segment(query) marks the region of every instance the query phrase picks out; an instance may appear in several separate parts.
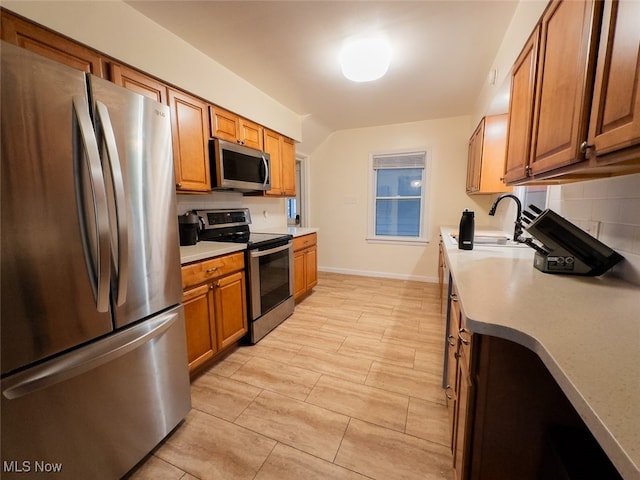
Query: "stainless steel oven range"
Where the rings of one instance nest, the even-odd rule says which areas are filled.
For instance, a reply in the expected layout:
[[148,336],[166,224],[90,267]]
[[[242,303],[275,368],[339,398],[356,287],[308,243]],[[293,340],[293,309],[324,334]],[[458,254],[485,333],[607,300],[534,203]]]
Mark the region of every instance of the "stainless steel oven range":
[[252,344],[256,343],[294,312],[293,282],[293,257],[292,236],[286,234],[254,233],[248,228],[251,221],[249,209],[194,210],[201,219],[199,240],[242,243],[246,243],[245,259],[247,282],[247,306],[249,325],[247,340]]

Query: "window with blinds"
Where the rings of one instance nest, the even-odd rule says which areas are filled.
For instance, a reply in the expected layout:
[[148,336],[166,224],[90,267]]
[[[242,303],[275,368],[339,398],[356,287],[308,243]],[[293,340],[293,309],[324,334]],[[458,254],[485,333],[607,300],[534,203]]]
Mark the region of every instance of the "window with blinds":
[[424,241],[426,237],[426,213],[427,159],[427,151],[372,155],[372,212],[369,237],[375,240],[412,241]]

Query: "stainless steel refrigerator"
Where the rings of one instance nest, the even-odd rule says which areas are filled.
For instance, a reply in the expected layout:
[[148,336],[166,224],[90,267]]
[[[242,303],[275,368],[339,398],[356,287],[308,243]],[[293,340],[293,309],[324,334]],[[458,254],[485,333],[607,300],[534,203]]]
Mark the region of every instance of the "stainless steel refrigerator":
[[3,42],[1,46],[1,326],[1,478],[117,479],[134,466],[185,417],[191,407],[183,312],[171,142],[169,107],[97,78]]

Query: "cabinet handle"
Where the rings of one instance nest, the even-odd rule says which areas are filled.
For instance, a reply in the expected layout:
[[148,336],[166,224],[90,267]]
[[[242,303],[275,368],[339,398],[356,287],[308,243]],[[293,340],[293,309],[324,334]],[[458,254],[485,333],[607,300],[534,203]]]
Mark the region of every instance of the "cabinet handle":
[[182,184],[180,183],[176,183],[176,187],[178,188],[182,188]]
[[447,342],[450,346],[455,347],[456,345],[456,339],[454,335],[449,335],[447,338]]
[[453,302],[458,302],[458,298],[457,294],[453,293],[450,296],[450,300]]
[[590,144],[589,145],[587,141],[585,141],[581,143],[580,148],[580,152],[586,156],[588,156],[589,151],[593,149],[594,147],[594,145]]
[[220,288],[220,281],[217,281],[215,284],[215,288]]
[[218,267],[214,267],[207,269],[205,273],[207,274],[211,274],[217,271],[218,269]]
[[448,400],[452,400],[454,399],[454,395],[450,395],[449,392],[454,390],[452,388],[449,384],[445,388],[445,395]]
[[527,165],[525,168],[525,172],[527,176],[531,176],[532,174],[532,170],[531,166]]
[[463,328],[461,328],[458,333],[458,337],[463,344],[466,345],[470,345],[471,341],[470,339],[466,339],[461,335],[464,333],[472,334],[467,329]]

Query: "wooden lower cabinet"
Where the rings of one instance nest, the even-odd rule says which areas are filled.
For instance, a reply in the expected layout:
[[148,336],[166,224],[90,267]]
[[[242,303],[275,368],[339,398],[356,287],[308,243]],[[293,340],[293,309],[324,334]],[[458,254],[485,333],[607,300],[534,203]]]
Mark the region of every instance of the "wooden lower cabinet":
[[186,329],[188,360],[190,372],[194,370],[212,358],[218,352],[217,343],[217,338],[214,319],[215,317],[214,300],[212,284],[206,284],[184,291],[183,296]]
[[449,329],[447,336],[448,373],[445,394],[450,413],[451,441],[455,480],[485,480],[503,479],[536,480],[543,478],[567,478],[564,463],[553,446],[557,432],[569,432],[593,453],[580,458],[582,471],[607,472],[592,478],[621,478],[538,355],[524,346],[506,339],[486,335],[472,334],[466,327],[466,322],[455,287],[453,284],[449,301]]
[[293,242],[294,256],[294,297],[296,302],[298,302],[310,293],[313,288],[317,283],[317,233],[310,234],[294,238]]
[[190,372],[194,372],[227,348],[240,340],[248,331],[246,304],[246,289],[244,267],[244,258],[242,253],[237,253],[190,264],[182,267],[183,291],[183,300],[185,315],[188,359]]

